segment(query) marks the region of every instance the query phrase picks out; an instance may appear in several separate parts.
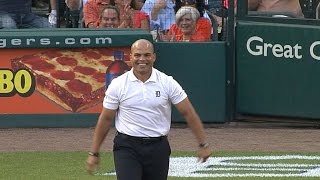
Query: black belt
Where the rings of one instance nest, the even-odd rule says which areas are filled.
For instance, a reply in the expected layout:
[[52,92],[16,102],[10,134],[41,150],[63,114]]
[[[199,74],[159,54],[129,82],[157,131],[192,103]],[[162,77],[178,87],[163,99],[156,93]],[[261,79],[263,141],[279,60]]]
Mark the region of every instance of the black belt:
[[140,137],[132,136],[118,132],[117,132],[116,136],[120,136],[127,139],[143,143],[147,143],[158,142],[166,138],[167,138],[167,136],[153,137]]

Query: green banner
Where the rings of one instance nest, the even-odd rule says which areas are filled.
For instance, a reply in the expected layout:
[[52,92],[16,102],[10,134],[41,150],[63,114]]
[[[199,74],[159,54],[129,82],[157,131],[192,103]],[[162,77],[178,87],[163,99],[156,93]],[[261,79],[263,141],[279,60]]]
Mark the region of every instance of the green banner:
[[0,39],[0,48],[65,48],[88,47],[110,47],[125,46],[129,46],[135,41],[142,38],[152,40],[152,37],[150,33],[143,30],[129,29],[109,29],[66,29],[60,28],[62,29],[32,29],[10,30],[1,30]]
[[[226,46],[225,42],[189,43],[171,43],[161,42],[155,44],[155,48],[157,55],[157,59],[155,62],[155,67],[169,75],[172,75],[182,86],[199,114],[202,121],[207,123],[218,122],[222,123],[226,121],[227,110],[226,109]],[[179,112],[174,109],[172,117],[172,122],[186,122],[183,116]]]
[[314,26],[253,22],[243,22],[239,21],[236,30],[236,57],[237,97],[237,109],[238,113],[296,117],[309,118],[320,118],[320,113],[318,109],[320,105],[320,83],[317,82],[320,75],[320,27]]

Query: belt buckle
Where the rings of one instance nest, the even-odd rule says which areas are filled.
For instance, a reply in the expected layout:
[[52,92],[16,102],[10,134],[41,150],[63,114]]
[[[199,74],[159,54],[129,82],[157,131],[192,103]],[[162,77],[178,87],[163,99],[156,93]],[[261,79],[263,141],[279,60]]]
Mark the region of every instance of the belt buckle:
[[152,138],[150,137],[144,137],[141,139],[146,140],[150,140]]
[[143,144],[144,143],[152,142],[152,138],[148,137],[143,137],[142,140]]

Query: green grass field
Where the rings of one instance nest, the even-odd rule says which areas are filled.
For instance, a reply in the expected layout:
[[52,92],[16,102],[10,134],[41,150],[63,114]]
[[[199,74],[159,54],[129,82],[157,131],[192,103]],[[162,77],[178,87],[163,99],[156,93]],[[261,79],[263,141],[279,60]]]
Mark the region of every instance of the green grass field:
[[[0,179],[20,179],[24,180],[45,179],[75,179],[92,180],[104,179],[116,180],[115,176],[103,176],[99,175],[93,176],[86,174],[85,167],[85,161],[87,157],[87,152],[16,152],[14,153],[0,153]],[[320,179],[320,177],[242,177],[216,178],[211,177],[205,178],[187,178],[169,177],[168,180],[186,180],[225,179],[239,180],[240,179],[253,180],[257,179],[262,180],[266,179],[271,180],[275,179],[286,180],[288,179],[293,180],[303,179],[304,180],[313,180]],[[271,155],[275,156],[282,155],[287,155],[320,156],[320,153],[252,153],[230,152],[215,152],[213,157],[223,157],[246,156],[260,156]],[[320,159],[312,160],[298,159],[296,160],[281,160],[277,161],[273,160],[268,160],[263,162],[259,162],[259,160],[245,160],[242,162],[249,163],[264,163],[268,164],[277,163],[304,164],[320,165]],[[101,154],[101,167],[97,173],[103,173],[114,171],[112,154],[106,152]],[[193,156],[196,154],[192,152],[174,152],[171,157],[178,157]],[[220,170],[216,172],[212,171],[209,173],[228,173],[228,170]],[[242,170],[237,170],[232,173],[243,173]],[[249,170],[244,172],[249,173]],[[278,173],[276,170],[274,173]]]

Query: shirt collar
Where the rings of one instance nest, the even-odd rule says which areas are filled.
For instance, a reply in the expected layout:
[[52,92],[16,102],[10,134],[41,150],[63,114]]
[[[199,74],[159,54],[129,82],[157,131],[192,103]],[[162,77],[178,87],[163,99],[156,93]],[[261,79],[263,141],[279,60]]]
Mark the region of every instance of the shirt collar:
[[[152,82],[156,82],[156,77],[155,68],[152,68],[152,72],[150,78],[144,83],[150,82],[148,81]],[[138,79],[137,78],[134,74],[133,72],[133,68],[131,68],[131,70],[129,72],[129,80],[132,81],[141,81]]]

